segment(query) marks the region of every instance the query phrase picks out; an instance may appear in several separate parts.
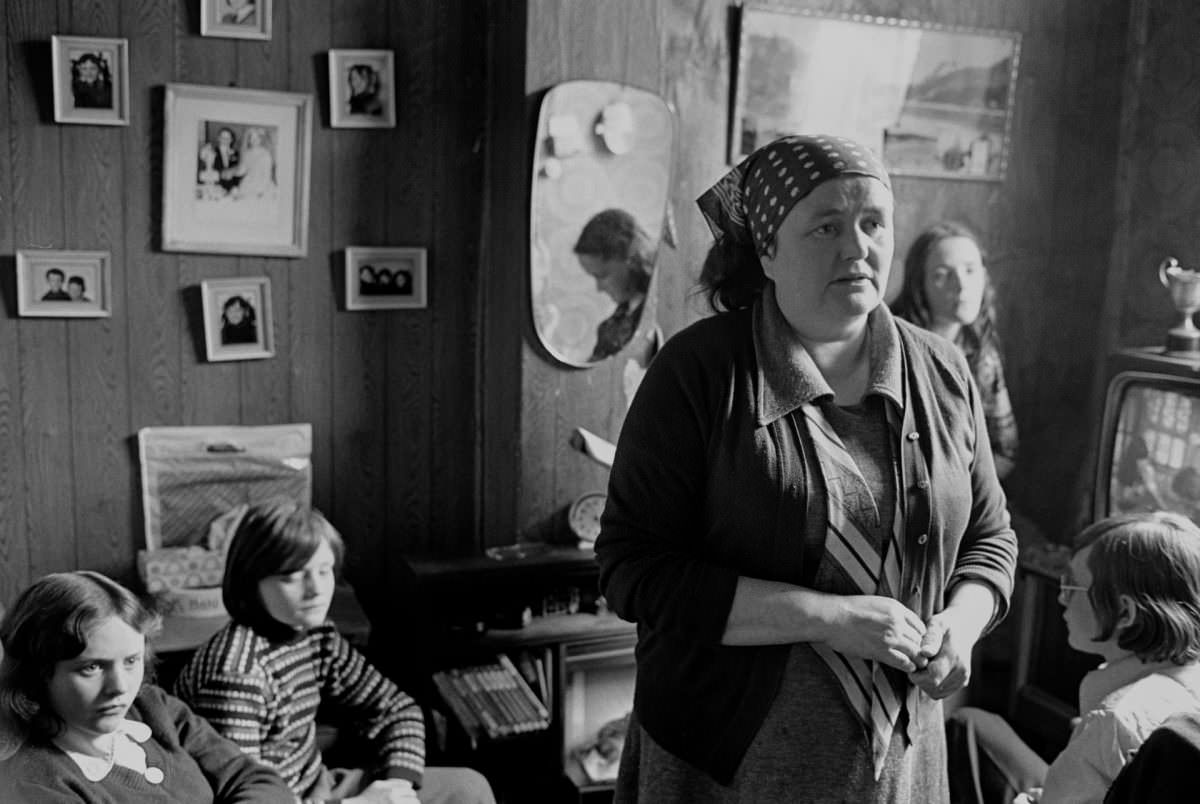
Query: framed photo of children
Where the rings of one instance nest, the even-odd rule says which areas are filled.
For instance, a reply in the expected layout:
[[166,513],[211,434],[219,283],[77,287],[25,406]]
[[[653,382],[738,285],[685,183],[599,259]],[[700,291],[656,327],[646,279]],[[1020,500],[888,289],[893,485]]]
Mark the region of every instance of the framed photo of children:
[[54,35],[51,41],[54,118],[57,123],[64,123],[127,126],[130,120],[128,45],[127,39],[62,36]]
[[270,282],[269,277],[240,277],[236,278],[205,280],[201,282],[202,308],[206,354],[208,361],[246,360],[273,357],[275,353]]
[[272,0],[200,0],[200,27],[202,36],[245,39],[269,40],[271,36]]
[[17,251],[16,257],[18,312],[20,316],[43,317],[91,318],[110,317],[112,312],[111,254],[106,251],[74,251],[31,249]]
[[168,83],[165,94],[164,180],[162,241],[164,250],[281,256],[304,256],[307,252],[312,111],[312,96],[308,94]]
[[328,55],[329,73],[330,127],[355,128],[391,128],[396,126],[396,98],[394,78],[394,52],[390,50],[330,50]]
[[345,297],[347,310],[419,309],[427,307],[427,258],[425,248],[369,247],[350,246],[345,249]]

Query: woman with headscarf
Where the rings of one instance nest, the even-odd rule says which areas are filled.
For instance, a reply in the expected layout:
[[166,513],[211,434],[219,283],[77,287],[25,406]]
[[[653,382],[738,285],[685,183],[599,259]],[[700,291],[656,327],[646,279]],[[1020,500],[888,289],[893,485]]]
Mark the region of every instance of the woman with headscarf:
[[874,153],[852,141],[830,136],[791,136],[770,143],[750,156],[697,201],[717,238],[700,277],[716,314],[672,337],[650,365],[620,433],[597,550],[603,592],[612,610],[639,625],[634,709],[618,782],[618,801],[688,802],[761,801],[947,802],[942,699],[967,683],[973,644],[1007,611],[1017,548],[988,444],[980,401],[963,356],[947,341],[892,317],[881,301],[893,255],[893,197],[888,174]]

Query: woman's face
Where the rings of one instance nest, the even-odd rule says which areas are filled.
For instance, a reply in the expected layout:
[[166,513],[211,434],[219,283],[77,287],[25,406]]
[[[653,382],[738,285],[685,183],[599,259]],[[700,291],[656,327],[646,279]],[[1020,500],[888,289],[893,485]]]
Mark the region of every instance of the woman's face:
[[262,140],[263,134],[258,128],[252,128],[247,133],[247,143],[248,147],[256,147],[260,145]]
[[323,541],[308,562],[300,569],[291,573],[268,576],[259,582],[259,591],[265,610],[277,621],[297,629],[311,628],[322,624],[325,620],[332,600],[335,582],[335,557],[327,541]]
[[924,275],[924,290],[934,324],[972,324],[980,313],[987,276],[983,260],[978,247],[970,237],[951,237],[939,241],[930,252],[926,261]]
[[230,325],[235,325],[240,324],[244,317],[244,309],[241,303],[236,303],[228,306],[225,311],[226,319]]
[[368,83],[367,77],[361,70],[351,70],[349,73],[349,83],[353,94],[357,95],[366,91]]
[[84,83],[93,83],[99,78],[99,69],[96,63],[90,59],[82,61],[77,64],[77,72],[79,80]]
[[595,281],[596,289],[612,298],[618,304],[632,300],[636,294],[632,290],[630,279],[631,273],[627,261],[622,259],[606,259],[595,255],[581,254],[577,257],[582,267]]
[[57,662],[47,687],[49,705],[69,727],[88,734],[109,734],[117,729],[140,690],[144,675],[145,636],[116,616],[101,621],[88,633],[86,646],[81,654],[75,658]]
[[70,282],[67,286],[68,293],[72,301],[77,301],[81,299],[83,295],[83,287],[77,282]]
[[1068,633],[1068,644],[1076,650],[1084,653],[1101,656],[1110,661],[1130,653],[1116,645],[1122,626],[1119,622],[1108,640],[1098,641],[1093,638],[1101,632],[1099,618],[1090,600],[1089,592],[1094,580],[1087,563],[1093,549],[1089,546],[1077,551],[1070,561],[1067,583],[1084,589],[1069,591],[1060,591],[1059,602],[1063,607],[1063,615]]
[[869,313],[880,304],[886,287],[894,249],[892,192],[875,178],[850,175],[824,182],[794,206],[776,232],[774,256],[761,258],[765,275],[773,282],[777,303],[788,322],[801,337],[818,342],[841,340],[857,331]]

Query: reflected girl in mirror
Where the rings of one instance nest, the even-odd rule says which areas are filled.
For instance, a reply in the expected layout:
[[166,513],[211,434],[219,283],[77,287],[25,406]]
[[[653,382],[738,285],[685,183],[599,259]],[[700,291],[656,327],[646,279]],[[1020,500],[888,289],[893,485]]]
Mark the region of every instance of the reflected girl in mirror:
[[617,209],[608,209],[594,215],[584,227],[574,249],[582,268],[595,279],[596,289],[610,297],[618,305],[610,316],[597,326],[597,340],[589,362],[599,361],[620,351],[631,339],[638,325],[648,290],[655,256],[655,244],[630,213]]
[[898,316],[954,342],[966,357],[979,390],[998,476],[1003,480],[1014,469],[1018,447],[1018,430],[1004,376],[1001,346],[996,326],[995,294],[978,237],[967,227],[957,222],[947,221],[932,225],[917,237],[906,256],[903,289],[891,307]]

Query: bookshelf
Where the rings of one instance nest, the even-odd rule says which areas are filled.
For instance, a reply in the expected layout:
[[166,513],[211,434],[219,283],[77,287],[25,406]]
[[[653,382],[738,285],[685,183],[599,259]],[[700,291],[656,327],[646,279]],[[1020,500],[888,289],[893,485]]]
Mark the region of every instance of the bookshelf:
[[421,613],[404,638],[391,634],[379,618],[372,632],[379,648],[415,643],[430,647],[424,657],[430,697],[449,723],[442,764],[463,763],[486,773],[502,801],[610,801],[612,782],[591,780],[570,754],[571,744],[596,726],[588,716],[608,718],[631,708],[636,627],[597,607],[597,569],[592,551],[553,546],[521,558],[499,561],[482,556],[459,559],[436,558],[410,561],[414,589],[408,604]]

